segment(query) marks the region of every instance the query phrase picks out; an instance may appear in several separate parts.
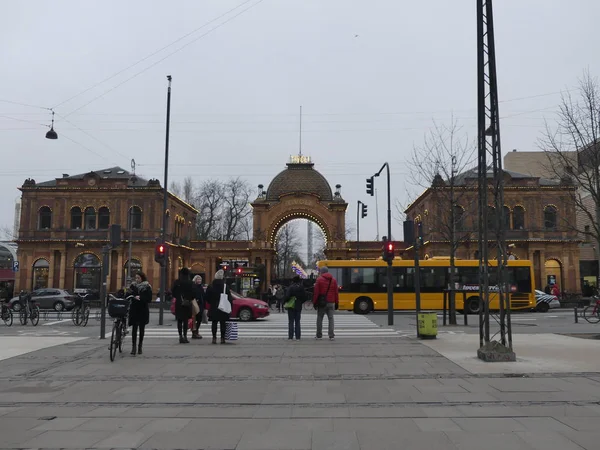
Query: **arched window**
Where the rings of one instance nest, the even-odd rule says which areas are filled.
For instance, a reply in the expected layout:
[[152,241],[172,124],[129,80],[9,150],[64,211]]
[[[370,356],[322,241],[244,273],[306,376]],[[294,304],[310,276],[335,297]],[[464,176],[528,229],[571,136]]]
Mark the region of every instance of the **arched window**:
[[488,206],[487,211],[487,225],[489,230],[496,230],[496,211],[494,206]]
[[71,209],[71,229],[81,229],[82,227],[82,222],[83,216],[81,208],[77,206],[76,206],[72,208]]
[[39,215],[38,228],[42,230],[45,229],[51,229],[52,227],[52,212],[49,206],[42,206],[39,210]]
[[521,206],[515,206],[513,209],[513,230],[524,230],[525,228],[525,211],[523,207]]
[[75,277],[74,288],[82,291],[99,294],[101,283],[101,264],[99,258],[95,255],[91,253],[83,253],[76,258],[74,262],[74,275]]
[[132,282],[134,277],[136,273],[142,271],[142,264],[140,260],[136,258],[131,258],[131,276],[129,270],[129,260],[125,262],[123,269],[124,270],[123,275],[123,279],[127,283]]
[[454,205],[454,211],[455,229],[459,231],[464,230],[465,226],[464,215],[464,209],[460,206],[456,205],[455,207]]
[[557,226],[557,208],[553,205],[548,205],[544,207],[544,228],[547,230],[556,230]]
[[136,206],[132,206],[129,210],[128,219],[128,229],[142,229],[142,212],[140,207]]
[[98,229],[103,230],[105,230],[109,228],[110,222],[110,212],[108,208],[109,207],[101,207],[98,211]]
[[505,230],[509,230],[510,228],[510,216],[511,212],[509,207],[505,205],[504,207],[503,205],[503,211],[502,220],[503,226]]
[[96,228],[96,212],[94,208],[92,207],[87,207],[85,210],[84,215],[85,229],[88,230],[95,230]]
[[45,259],[38,259],[33,265],[33,269],[32,290],[42,289],[48,287],[49,267],[49,262]]

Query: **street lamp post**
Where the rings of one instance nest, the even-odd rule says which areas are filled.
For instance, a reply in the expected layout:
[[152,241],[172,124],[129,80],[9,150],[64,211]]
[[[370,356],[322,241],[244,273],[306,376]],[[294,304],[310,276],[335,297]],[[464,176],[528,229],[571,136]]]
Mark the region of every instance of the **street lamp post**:
[[[390,171],[389,165],[386,161],[377,173],[367,180],[367,193],[374,196],[373,185],[373,177],[379,177],[383,170],[387,169],[387,238],[393,242],[391,228],[391,194]],[[388,308],[388,325],[391,326],[394,324],[393,305],[393,273],[392,271],[393,259],[389,259],[387,269],[387,286]],[[369,180],[370,182],[370,189],[369,186]]]
[[[166,244],[166,237],[168,221],[167,213],[168,203],[168,172],[169,150],[170,113],[171,95],[171,84],[172,78],[169,74],[167,77],[168,82],[167,99],[166,122],[165,153],[164,173],[163,196],[163,203],[162,240],[163,245]],[[161,268],[160,297],[161,298],[159,312],[159,325],[163,325],[164,311],[164,306],[166,301],[165,294],[167,280],[168,254]]]
[[[132,281],[131,269],[132,259],[132,246],[133,214],[134,198],[132,194],[131,201],[132,199],[131,205],[129,211],[129,234],[128,257],[127,278],[126,280],[128,287]],[[133,174],[130,179],[132,189],[134,189],[134,186],[137,180],[135,173],[135,161],[133,158],[131,161],[131,166]]]

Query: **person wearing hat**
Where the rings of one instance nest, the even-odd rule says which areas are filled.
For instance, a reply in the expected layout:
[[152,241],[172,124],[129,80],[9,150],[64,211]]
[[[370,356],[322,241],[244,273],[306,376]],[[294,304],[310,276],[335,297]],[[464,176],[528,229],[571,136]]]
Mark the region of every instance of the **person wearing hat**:
[[230,319],[230,314],[219,309],[220,295],[225,292],[231,305],[232,303],[232,297],[229,288],[225,286],[224,272],[221,268],[215,274],[213,282],[208,288],[206,294],[206,302],[209,306],[208,317],[212,324],[212,344],[217,344],[217,328],[220,324],[221,339],[221,343],[225,345],[226,322]]
[[317,310],[317,322],[316,339],[322,339],[322,328],[324,315],[326,314],[328,318],[328,335],[330,340],[334,340],[335,336],[334,329],[334,310],[337,310],[339,306],[338,285],[336,280],[329,272],[328,267],[324,266],[320,268],[320,274],[314,286],[313,300],[313,304]]

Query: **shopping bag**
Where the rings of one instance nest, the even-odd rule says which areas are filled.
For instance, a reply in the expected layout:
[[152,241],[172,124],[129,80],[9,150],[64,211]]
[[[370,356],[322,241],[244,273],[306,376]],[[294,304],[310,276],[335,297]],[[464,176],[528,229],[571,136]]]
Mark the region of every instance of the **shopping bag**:
[[196,328],[194,326],[194,322],[193,318],[190,318],[188,321],[188,329],[194,330],[192,329]]
[[208,310],[204,309],[202,313],[202,321],[200,321],[204,324],[208,324]]
[[228,340],[233,341],[238,339],[238,326],[237,322],[226,322],[226,324],[225,339]]
[[226,286],[224,283],[223,291],[220,295],[220,300],[219,302],[218,309],[222,311],[227,314],[231,314],[231,304],[229,301],[228,295],[226,293]]
[[284,308],[287,309],[294,309],[295,307],[295,305],[296,297],[292,297],[285,303],[284,304]]

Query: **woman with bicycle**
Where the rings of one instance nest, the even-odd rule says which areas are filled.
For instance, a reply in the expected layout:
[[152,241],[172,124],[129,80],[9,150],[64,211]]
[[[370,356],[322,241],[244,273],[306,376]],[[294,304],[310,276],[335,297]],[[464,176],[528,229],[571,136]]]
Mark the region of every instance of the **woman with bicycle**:
[[145,331],[145,327],[149,322],[149,304],[152,300],[152,288],[147,279],[146,275],[142,272],[138,272],[135,276],[135,281],[131,286],[129,290],[132,296],[129,313],[129,324],[132,328],[132,348],[131,355],[136,356],[136,343],[139,328],[139,342],[137,348],[137,354],[142,354],[142,348]]

